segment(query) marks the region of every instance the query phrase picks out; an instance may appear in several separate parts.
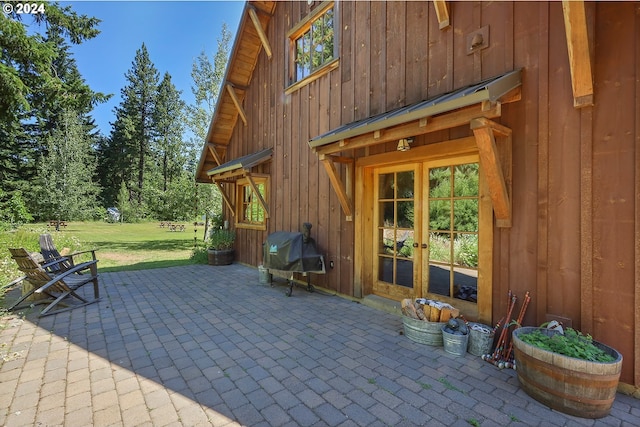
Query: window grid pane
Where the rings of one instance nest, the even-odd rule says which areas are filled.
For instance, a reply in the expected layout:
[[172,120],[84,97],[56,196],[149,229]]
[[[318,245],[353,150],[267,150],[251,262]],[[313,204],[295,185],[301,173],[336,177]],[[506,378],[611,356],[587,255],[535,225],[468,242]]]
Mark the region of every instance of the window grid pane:
[[[253,191],[250,185],[244,184],[242,187],[242,213],[241,222],[247,224],[257,224],[259,225],[264,224],[265,218],[265,214],[261,204],[260,203],[258,198]],[[265,183],[258,183],[256,186],[260,194],[264,197],[265,193]]]
[[293,41],[295,48],[295,55],[292,66],[295,67],[295,81],[299,81],[305,78],[329,62],[334,58],[333,47],[334,49],[334,10],[331,8],[311,23],[308,30]]
[[429,266],[429,292],[477,303],[478,260],[479,206],[479,182],[478,178],[479,166],[476,162],[446,167],[431,168],[429,172]]

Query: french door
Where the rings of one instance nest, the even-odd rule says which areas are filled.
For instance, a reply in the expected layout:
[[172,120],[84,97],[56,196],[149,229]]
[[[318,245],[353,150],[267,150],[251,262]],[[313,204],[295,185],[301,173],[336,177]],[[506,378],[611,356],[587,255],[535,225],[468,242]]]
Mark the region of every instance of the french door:
[[420,225],[416,218],[416,211],[420,211],[420,194],[419,189],[420,171],[417,164],[380,168],[376,170],[374,181],[375,206],[374,219],[374,242],[376,242],[374,261],[374,293],[398,299],[413,297],[416,293],[416,279],[419,274],[419,265],[416,261],[417,250],[416,246],[419,239]]
[[492,243],[492,213],[489,198],[484,196],[484,188],[477,155],[467,155],[454,158],[431,160],[376,168],[374,172],[373,253],[373,293],[395,299],[425,297],[446,301],[459,308],[472,319],[490,318]]

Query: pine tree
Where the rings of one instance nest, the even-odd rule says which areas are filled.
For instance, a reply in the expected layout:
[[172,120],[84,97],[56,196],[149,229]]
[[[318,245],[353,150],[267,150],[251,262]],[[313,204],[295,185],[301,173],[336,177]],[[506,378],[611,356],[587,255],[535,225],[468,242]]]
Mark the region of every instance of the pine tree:
[[153,117],[155,132],[155,150],[161,170],[162,180],[162,190],[166,191],[169,184],[183,172],[186,161],[183,140],[184,127],[183,123],[185,103],[180,98],[181,94],[172,83],[170,74],[166,72],[158,88],[156,104]]
[[120,106],[116,108],[116,121],[113,134],[117,141],[111,141],[123,152],[125,162],[131,162],[135,153],[135,162],[122,164],[123,168],[131,171],[133,176],[128,177],[135,181],[125,183],[141,209],[143,200],[142,196],[144,184],[145,162],[150,151],[152,139],[154,132],[153,114],[155,107],[159,74],[151,60],[144,42],[136,53],[131,69],[125,74],[128,84],[121,90],[122,100]]
[[88,115],[94,104],[106,100],[107,96],[92,91],[83,80],[68,49],[67,40],[75,44],[79,44],[98,35],[99,19],[76,15],[70,6],[63,7],[55,3],[46,3],[45,13],[31,16],[37,25],[30,25],[28,34],[23,20],[24,15],[10,14],[0,14],[0,178],[8,194],[22,190],[29,209],[34,210],[36,201],[33,197],[32,184],[37,178],[38,160],[47,154],[46,140],[61,123],[62,112],[67,108],[82,114],[86,132],[90,132],[94,128]]
[[[135,133],[132,122],[124,111],[116,109],[116,118],[112,126],[111,132],[109,138],[101,138],[98,142],[97,146],[98,162],[98,179],[103,190],[101,196],[105,206],[115,206],[122,186],[127,190],[127,199],[133,199],[132,194],[133,179],[132,175],[136,157],[136,150],[128,142],[130,138],[129,136]],[[128,220],[129,215],[125,216]]]

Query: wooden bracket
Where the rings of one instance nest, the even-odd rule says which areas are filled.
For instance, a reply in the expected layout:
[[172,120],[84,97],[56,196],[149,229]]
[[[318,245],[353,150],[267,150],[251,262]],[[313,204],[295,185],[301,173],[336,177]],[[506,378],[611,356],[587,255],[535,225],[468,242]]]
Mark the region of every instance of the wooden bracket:
[[247,125],[247,118],[240,101],[235,91],[233,86],[229,83],[228,82],[225,86],[243,122],[246,127]]
[[250,5],[248,8],[248,12],[251,19],[258,34],[258,36],[269,59],[271,59],[272,55],[272,51],[265,32],[261,24],[257,15],[255,7]]
[[258,198],[258,200],[265,214],[265,218],[269,218],[269,211],[268,206],[263,197],[258,190],[258,189],[249,171],[245,169],[245,175],[253,192]]
[[563,0],[562,2],[565,28],[574,100],[574,107],[579,108],[586,106],[591,106],[594,104],[593,95],[594,93],[590,51],[584,0]]
[[221,193],[222,197],[230,211],[232,216],[235,216],[235,209],[233,204],[227,193],[225,191],[223,187],[219,181],[213,180],[213,181],[216,185]]
[[450,23],[448,7],[447,6],[447,2],[443,0],[433,0],[433,2],[438,20],[439,24],[439,29],[443,29],[449,27]]
[[222,163],[221,159],[217,152],[214,144],[208,143],[207,146],[210,153],[214,159],[218,166],[220,166]]
[[[345,157],[334,158],[333,156],[319,155],[319,159],[322,163],[329,177],[332,186],[338,197],[339,202],[348,222],[353,220],[352,198],[352,185],[354,162],[353,160]],[[335,162],[345,164],[347,170],[345,183],[339,176],[335,164]]]
[[[512,138],[512,130],[486,118],[478,118],[470,121],[470,126],[473,131],[478,149],[481,168],[486,180],[496,219],[496,227],[512,227],[512,205],[510,196],[512,188],[512,156],[511,152]],[[499,136],[497,145],[496,136]]]

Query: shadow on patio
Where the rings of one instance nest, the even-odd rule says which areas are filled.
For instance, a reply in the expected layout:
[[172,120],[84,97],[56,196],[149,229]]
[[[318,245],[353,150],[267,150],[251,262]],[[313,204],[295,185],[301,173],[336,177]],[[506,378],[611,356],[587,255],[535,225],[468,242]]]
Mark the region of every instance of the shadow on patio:
[[[24,319],[5,317],[0,335],[1,350],[5,359],[0,368],[0,425],[34,425],[154,425],[340,426],[361,425],[467,425],[475,421],[482,425],[559,425],[588,422],[550,410],[524,395],[512,370],[501,371],[473,356],[454,357],[440,349],[417,344],[399,334],[403,324],[398,317],[338,297],[296,289],[291,298],[284,297],[284,287],[259,286],[257,269],[235,264],[223,267],[196,265],[163,269],[101,274],[102,299],[98,304],[39,319],[32,312]],[[635,399],[618,394],[610,421],[621,419],[640,426],[639,405]]]

